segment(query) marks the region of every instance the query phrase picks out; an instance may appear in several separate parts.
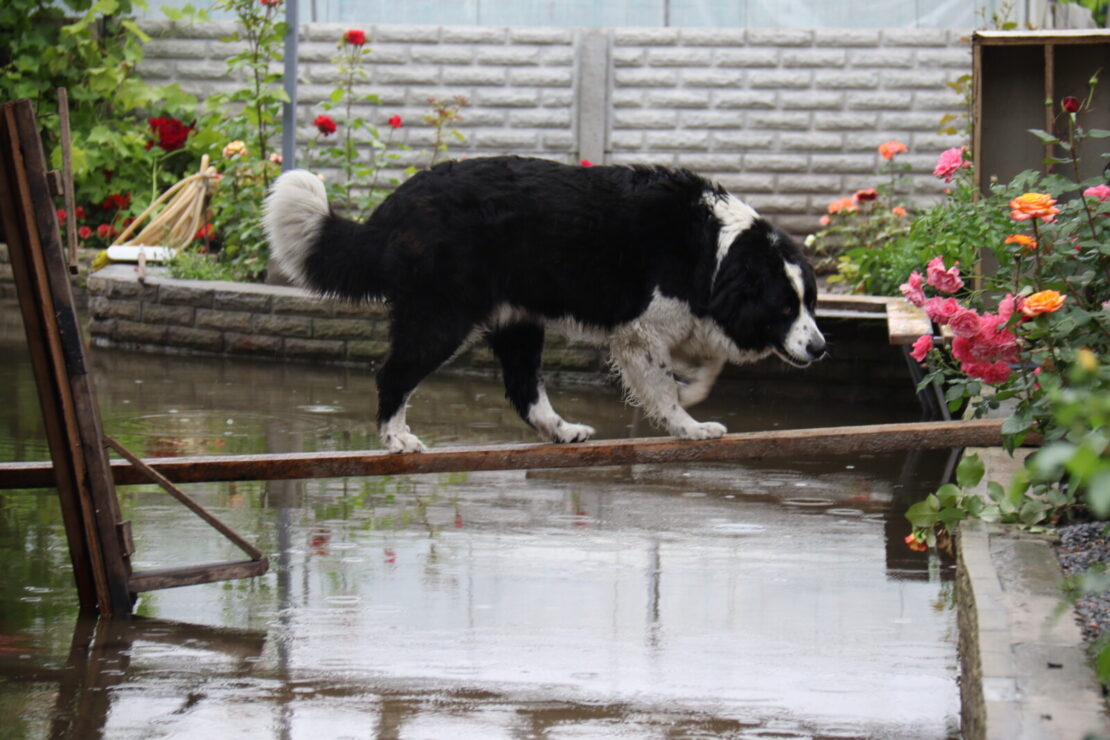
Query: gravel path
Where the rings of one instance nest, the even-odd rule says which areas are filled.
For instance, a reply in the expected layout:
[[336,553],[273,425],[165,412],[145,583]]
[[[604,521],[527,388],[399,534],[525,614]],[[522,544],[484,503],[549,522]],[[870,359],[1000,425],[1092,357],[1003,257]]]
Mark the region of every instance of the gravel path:
[[[1061,540],[1056,549],[1064,575],[1069,576],[1083,573],[1092,565],[1099,562],[1110,564],[1110,535],[1106,534],[1109,522],[1093,522],[1066,526],[1059,530]],[[1084,637],[1090,641],[1096,640],[1110,629],[1110,592],[1083,595],[1075,605]]]

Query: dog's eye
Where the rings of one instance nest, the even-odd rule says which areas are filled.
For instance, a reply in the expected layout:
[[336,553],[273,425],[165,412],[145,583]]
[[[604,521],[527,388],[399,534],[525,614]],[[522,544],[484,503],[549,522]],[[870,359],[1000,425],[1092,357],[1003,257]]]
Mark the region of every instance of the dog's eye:
[[791,315],[795,312],[793,306],[787,305],[780,310],[783,315]]

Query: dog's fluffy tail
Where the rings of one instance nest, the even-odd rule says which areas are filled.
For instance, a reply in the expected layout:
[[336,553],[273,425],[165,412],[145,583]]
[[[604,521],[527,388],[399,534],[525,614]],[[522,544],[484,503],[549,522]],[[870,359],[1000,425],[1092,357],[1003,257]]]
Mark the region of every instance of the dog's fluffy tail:
[[371,243],[361,225],[333,213],[329,205],[324,185],[317,176],[305,170],[291,170],[283,174],[275,181],[265,202],[263,224],[270,247],[270,255],[286,276],[296,284],[318,293],[356,300],[380,297],[383,277],[380,273],[377,245]]

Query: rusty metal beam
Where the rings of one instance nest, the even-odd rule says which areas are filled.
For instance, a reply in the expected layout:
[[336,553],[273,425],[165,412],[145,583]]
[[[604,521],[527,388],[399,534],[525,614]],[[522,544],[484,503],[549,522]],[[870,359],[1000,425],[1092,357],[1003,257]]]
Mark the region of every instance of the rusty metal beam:
[[[592,441],[576,444],[530,444],[435,448],[420,454],[393,454],[381,451],[319,452],[145,459],[147,465],[175,483],[218,481],[277,480],[477,471],[604,466],[608,465],[725,462],[750,459],[799,458],[817,455],[860,455],[915,449],[936,449],[1001,445],[1001,419],[964,421],[904,423],[742,433],[727,435],[717,440],[687,441],[667,437]],[[0,489],[51,487],[54,481],[49,463],[12,463],[0,465]],[[142,484],[148,480],[124,461],[113,461],[112,472],[116,484]]]

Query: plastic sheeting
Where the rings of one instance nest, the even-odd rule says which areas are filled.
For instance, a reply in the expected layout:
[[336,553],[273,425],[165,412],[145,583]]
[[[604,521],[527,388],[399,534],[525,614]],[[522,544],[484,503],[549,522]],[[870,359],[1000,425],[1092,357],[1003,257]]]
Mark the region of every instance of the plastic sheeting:
[[[346,22],[400,24],[587,27],[669,27],[838,28],[931,28],[966,29],[989,26],[989,17],[1007,5],[1003,0],[871,0],[865,3],[832,0],[404,0],[299,0],[301,22]],[[161,6],[180,6],[186,0],[150,0],[146,17],[161,17]],[[1042,7],[1044,0],[1019,0],[1008,4],[1013,7],[1012,20],[1023,20],[1030,2]]]

